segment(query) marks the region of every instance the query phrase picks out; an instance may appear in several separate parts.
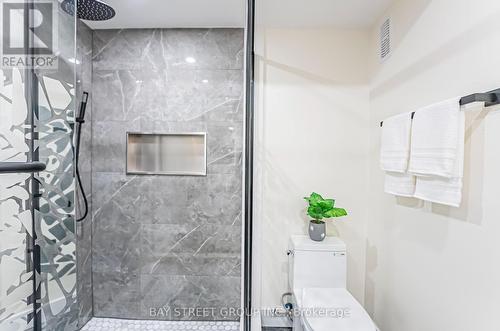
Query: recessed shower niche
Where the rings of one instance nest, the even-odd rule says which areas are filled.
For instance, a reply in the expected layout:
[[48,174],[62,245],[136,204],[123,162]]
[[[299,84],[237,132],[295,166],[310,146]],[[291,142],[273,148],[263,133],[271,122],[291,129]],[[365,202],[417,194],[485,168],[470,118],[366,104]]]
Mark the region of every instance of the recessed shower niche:
[[168,175],[183,175],[206,176],[206,133],[190,133],[156,134],[134,133],[127,133],[127,147],[126,151],[127,157],[127,174],[145,174]]

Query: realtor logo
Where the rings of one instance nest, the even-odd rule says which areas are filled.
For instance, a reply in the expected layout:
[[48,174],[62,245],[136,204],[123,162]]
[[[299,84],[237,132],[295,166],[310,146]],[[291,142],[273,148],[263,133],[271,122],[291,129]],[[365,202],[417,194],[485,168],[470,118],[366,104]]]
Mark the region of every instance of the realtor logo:
[[27,1],[19,0],[0,0],[1,13],[2,22],[0,26],[1,40],[1,69],[8,69],[16,68],[23,69],[30,68],[43,69],[55,69],[57,66],[57,25],[57,8],[53,7],[59,2],[48,0],[31,0]]

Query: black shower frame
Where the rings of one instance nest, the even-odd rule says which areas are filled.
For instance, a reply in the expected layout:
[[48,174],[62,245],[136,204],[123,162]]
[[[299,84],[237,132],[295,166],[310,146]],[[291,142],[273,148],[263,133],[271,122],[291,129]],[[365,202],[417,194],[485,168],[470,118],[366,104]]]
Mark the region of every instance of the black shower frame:
[[244,272],[243,285],[244,289],[243,296],[244,310],[245,314],[243,315],[244,331],[251,331],[251,321],[253,308],[252,303],[252,253],[253,231],[253,162],[254,140],[254,71],[255,56],[254,54],[255,8],[255,0],[247,0],[246,48],[245,89],[246,100],[245,125],[245,171],[244,178],[245,182],[244,203],[244,230],[245,235],[244,242]]
[[[32,272],[32,287],[33,291],[30,297],[28,297],[28,304],[32,304],[32,311],[28,316],[28,321],[33,321],[33,331],[42,331],[41,304],[41,289],[37,284],[39,281],[36,276],[41,274],[41,252],[40,247],[37,243],[36,223],[37,221],[36,212],[40,207],[40,184],[36,178],[34,170],[45,170],[45,165],[39,166],[39,151],[35,142],[38,138],[36,127],[36,121],[38,117],[38,78],[34,68],[27,68],[24,70],[25,80],[24,84],[26,101],[29,110],[27,119],[29,138],[27,141],[29,148],[28,162],[25,166],[30,170],[31,174],[30,178],[27,182],[30,184],[31,196],[27,205],[31,212],[31,216],[32,236],[27,235],[27,257],[28,263],[27,270]],[[29,14],[34,10],[35,3],[31,1],[25,1],[24,6],[24,23],[23,27],[24,53],[30,56],[36,56],[36,50],[29,46],[34,44],[34,34],[30,32],[29,26],[34,26],[34,16]]]

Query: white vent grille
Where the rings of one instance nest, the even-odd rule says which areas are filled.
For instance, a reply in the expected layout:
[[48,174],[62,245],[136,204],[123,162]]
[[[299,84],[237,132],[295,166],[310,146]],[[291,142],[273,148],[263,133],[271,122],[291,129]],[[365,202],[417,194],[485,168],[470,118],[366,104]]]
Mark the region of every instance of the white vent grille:
[[388,18],[389,19],[385,20],[380,29],[380,57],[382,61],[386,59],[389,55],[391,51],[391,46],[390,25],[390,19]]

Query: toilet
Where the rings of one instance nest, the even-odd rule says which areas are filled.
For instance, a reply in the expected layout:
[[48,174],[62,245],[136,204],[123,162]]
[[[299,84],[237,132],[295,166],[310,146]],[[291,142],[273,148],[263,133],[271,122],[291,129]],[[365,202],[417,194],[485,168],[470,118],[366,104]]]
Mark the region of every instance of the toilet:
[[346,288],[346,244],[337,237],[328,237],[322,242],[314,242],[307,236],[291,236],[289,243],[289,285],[293,295],[293,331],[378,331],[375,325],[365,310],[349,292]]

